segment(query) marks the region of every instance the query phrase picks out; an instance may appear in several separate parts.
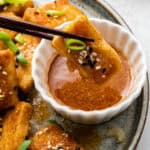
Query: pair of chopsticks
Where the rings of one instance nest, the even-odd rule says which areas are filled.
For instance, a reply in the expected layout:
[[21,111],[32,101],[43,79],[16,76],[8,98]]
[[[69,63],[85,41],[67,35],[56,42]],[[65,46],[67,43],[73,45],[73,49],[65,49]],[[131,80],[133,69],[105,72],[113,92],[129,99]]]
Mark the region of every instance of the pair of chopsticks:
[[50,40],[54,39],[53,38],[53,35],[58,35],[62,36],[66,38],[72,38],[79,39],[85,41],[94,42],[94,39],[90,38],[80,35],[70,33],[66,32],[56,29],[54,29],[39,25],[28,22],[27,21],[17,20],[7,17],[3,16],[2,16],[0,16],[0,27],[4,28],[18,32],[28,34],[34,36],[41,37],[39,38],[44,38]]

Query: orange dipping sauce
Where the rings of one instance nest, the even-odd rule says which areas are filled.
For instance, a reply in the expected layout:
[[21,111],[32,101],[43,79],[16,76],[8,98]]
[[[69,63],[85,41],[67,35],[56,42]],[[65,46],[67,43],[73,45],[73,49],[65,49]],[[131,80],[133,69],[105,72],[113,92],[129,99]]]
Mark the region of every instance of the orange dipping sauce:
[[125,56],[120,52],[118,52],[119,57],[120,56],[122,67],[121,71],[119,72],[110,79],[105,82],[106,83],[100,84],[96,83],[96,81],[92,78],[85,78],[81,77],[78,70],[76,68],[74,71],[69,68],[68,65],[67,61],[65,57],[58,56],[54,61],[49,71],[49,84],[50,90],[56,100],[60,103],[64,105],[66,105],[74,109],[78,109],[87,111],[98,110],[106,108],[111,106],[119,102],[122,98],[123,97],[127,95],[131,81],[131,70],[127,60]]

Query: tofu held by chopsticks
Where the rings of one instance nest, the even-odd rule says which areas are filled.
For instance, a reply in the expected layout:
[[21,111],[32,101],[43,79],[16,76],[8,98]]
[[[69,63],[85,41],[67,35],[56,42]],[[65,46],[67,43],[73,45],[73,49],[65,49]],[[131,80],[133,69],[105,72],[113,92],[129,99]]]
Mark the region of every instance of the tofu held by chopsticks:
[[[93,77],[96,81],[97,83],[101,83],[105,81],[121,70],[121,62],[119,57],[117,53],[104,39],[99,31],[97,31],[96,27],[90,22],[86,16],[82,15],[81,15],[69,25],[64,28],[64,31],[89,37],[94,39],[96,41],[92,42],[77,41],[74,39],[64,39],[63,37],[59,36],[55,36],[52,42],[53,47],[55,48],[60,55],[67,57],[69,63],[73,66],[79,70],[80,74],[84,77]],[[79,48],[83,48],[82,50]]]

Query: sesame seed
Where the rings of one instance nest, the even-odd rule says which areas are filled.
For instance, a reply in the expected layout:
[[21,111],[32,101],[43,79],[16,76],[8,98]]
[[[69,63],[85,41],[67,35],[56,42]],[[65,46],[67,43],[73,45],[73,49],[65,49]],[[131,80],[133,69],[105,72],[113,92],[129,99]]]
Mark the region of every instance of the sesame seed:
[[67,138],[68,136],[69,135],[65,133],[61,134]]
[[99,66],[96,66],[95,68],[96,70],[100,70],[101,68],[100,64]]
[[0,93],[2,93],[2,89],[0,89]]
[[100,58],[96,58],[96,61],[99,62],[100,62]]
[[92,52],[91,55],[95,57],[97,56],[97,53],[96,52]]
[[80,52],[80,56],[83,56],[81,57],[86,58],[88,54],[86,50],[84,50]]
[[83,64],[83,60],[79,59],[78,60],[79,64],[83,65],[81,64]]
[[3,76],[4,75],[7,75],[7,72],[6,71],[2,71]]
[[71,53],[71,51],[72,50],[68,49],[68,53]]
[[107,75],[102,75],[102,78],[105,78],[106,76]]
[[2,66],[0,66],[0,70],[2,70]]
[[36,135],[40,135],[44,133],[42,131],[38,131],[40,132],[36,133]]
[[51,145],[48,145],[47,148],[50,149],[51,147]]

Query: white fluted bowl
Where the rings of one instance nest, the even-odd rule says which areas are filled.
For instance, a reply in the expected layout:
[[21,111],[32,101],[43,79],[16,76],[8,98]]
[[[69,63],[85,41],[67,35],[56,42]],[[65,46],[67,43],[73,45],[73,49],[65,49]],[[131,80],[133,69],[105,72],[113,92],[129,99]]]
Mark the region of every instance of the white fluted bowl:
[[[87,124],[95,124],[107,121],[116,115],[128,108],[128,107],[137,97],[140,93],[146,78],[146,68],[145,57],[141,47],[139,43],[131,33],[129,32],[123,27],[106,20],[92,18],[90,19],[96,27],[102,34],[107,42],[111,44],[117,49],[122,50],[123,52],[127,57],[131,66],[132,70],[132,83],[130,87],[129,92],[127,96],[122,98],[120,102],[113,106],[102,110],[88,111],[79,110],[71,109],[70,107],[62,105],[55,100],[51,94],[49,90],[48,81],[48,73],[50,66],[57,55],[58,55],[54,48],[52,48],[51,43],[51,42],[43,39],[40,44],[37,48],[34,55],[32,65],[32,74],[34,81],[36,89],[38,90],[45,101],[49,102],[54,109],[63,116],[75,122]],[[65,25],[69,24],[69,22],[57,27],[61,30]]]

